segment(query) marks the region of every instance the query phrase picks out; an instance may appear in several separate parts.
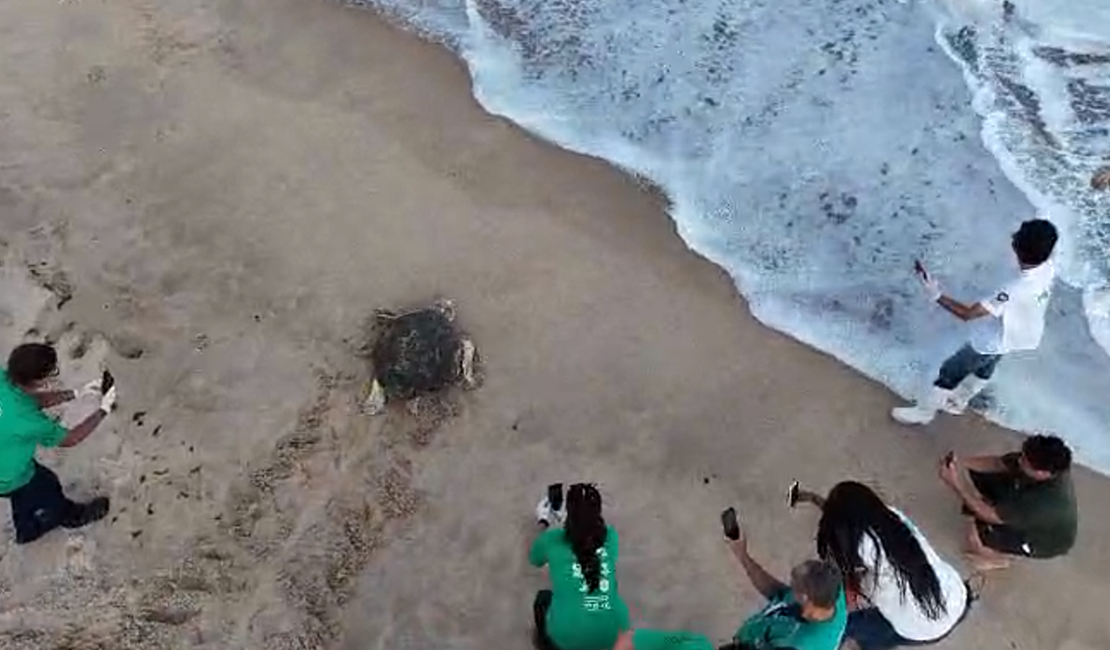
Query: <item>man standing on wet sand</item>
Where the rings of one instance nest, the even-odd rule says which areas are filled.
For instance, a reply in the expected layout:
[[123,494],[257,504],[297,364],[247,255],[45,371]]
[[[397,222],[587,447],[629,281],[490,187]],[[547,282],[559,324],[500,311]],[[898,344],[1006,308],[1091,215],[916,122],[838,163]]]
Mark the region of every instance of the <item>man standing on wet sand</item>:
[[974,325],[968,342],[942,364],[930,392],[912,406],[895,408],[890,414],[896,421],[909,425],[927,424],[933,420],[937,411],[942,409],[953,414],[963,413],[972,398],[982,390],[992,376],[998,361],[1008,353],[1037,349],[1043,335],[1046,311],[1056,273],[1050,258],[1058,238],[1057,230],[1048,220],[1033,219],[1024,222],[1012,236],[1011,245],[1019,268],[1013,279],[988,299],[971,304],[962,303],[943,293],[937,281],[919,263],[915,272],[931,300],[962,321],[981,321]]
[[[110,412],[116,401],[116,390],[114,386],[102,394],[100,381],[92,382],[79,390],[47,390],[46,383],[58,373],[57,352],[49,345],[30,343],[18,346],[10,354],[6,370],[0,372],[0,496],[9,499],[17,544],[31,543],[57,527],[78,528],[103,518],[109,510],[109,498],[99,496],[86,503],[77,503],[66,498],[56,474],[36,462],[34,457],[37,447],[73,447],[88,437]],[[87,395],[100,395],[100,407],[69,431],[41,410]]]

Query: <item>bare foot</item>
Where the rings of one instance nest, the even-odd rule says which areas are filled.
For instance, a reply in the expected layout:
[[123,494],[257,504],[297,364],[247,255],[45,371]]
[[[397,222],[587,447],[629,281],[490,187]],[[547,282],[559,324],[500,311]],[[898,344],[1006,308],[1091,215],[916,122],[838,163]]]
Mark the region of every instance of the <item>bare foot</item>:
[[1003,557],[995,557],[985,556],[975,553],[968,552],[964,555],[977,572],[982,573],[1005,569],[1011,567],[1011,561]]

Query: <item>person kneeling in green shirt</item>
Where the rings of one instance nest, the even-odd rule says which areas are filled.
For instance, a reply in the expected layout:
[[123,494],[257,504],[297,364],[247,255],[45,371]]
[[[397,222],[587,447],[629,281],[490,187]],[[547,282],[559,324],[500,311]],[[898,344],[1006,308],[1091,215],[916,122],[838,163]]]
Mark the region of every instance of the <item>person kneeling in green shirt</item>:
[[[50,346],[37,343],[19,345],[10,354],[6,371],[0,371],[0,496],[9,499],[17,544],[25,544],[36,540],[57,527],[77,528],[103,518],[110,508],[107,497],[97,497],[86,503],[77,503],[66,498],[56,474],[34,461],[37,447],[72,447],[83,441],[109,413],[116,400],[116,388],[112,387],[102,394],[99,380],[88,384],[80,390],[47,390],[47,382],[58,373],[57,352]],[[99,408],[70,430],[46,415],[43,410],[87,394],[100,396]]]
[[536,539],[529,554],[529,562],[536,567],[548,566],[552,589],[538,592],[534,604],[536,646],[542,650],[611,650],[619,633],[629,628],[629,612],[619,594],[616,573],[618,554],[618,538],[615,529],[607,525],[603,517],[601,496],[595,486],[588,484],[574,484],[567,490],[565,512],[546,498],[537,507],[537,521],[544,529],[565,519],[563,528],[549,528]]
[[[841,572],[831,563],[810,559],[793,568],[789,586],[773,577],[749,555],[746,540],[742,532],[736,540],[728,540],[730,550],[743,567],[751,583],[768,601],[762,609],[744,622],[731,641],[719,650],[837,650],[842,640],[847,620],[847,606]],[[714,650],[714,644],[705,636],[691,632],[638,629],[621,635],[613,650]]]

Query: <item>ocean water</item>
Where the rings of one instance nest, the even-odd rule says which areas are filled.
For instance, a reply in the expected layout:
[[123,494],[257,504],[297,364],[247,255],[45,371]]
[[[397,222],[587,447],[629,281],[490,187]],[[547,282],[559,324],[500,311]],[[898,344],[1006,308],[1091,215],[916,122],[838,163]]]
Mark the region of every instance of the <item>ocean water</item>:
[[1083,463],[1110,474],[1110,196],[1089,190],[1091,171],[1110,162],[1110,3],[1105,0],[1017,0],[1015,17],[1003,21],[1000,3],[986,0],[428,0],[348,0],[378,9],[454,50],[470,67],[475,97],[486,108],[567,149],[597,156],[659,185],[672,199],[671,215],[687,245],[727,270],[759,320],[847,363],[906,397],[917,394],[930,382],[941,360],[967,339],[967,328],[926,300],[911,273],[913,260],[920,257],[949,293],[970,301],[991,295],[1014,266],[1009,235],[1022,220],[1041,213],[1056,222],[1062,235],[1056,258],[1062,279],[1050,307],[1048,332],[1039,351],[1009,357],[976,407],[992,420],[1025,431],[1052,431],[1071,441]]

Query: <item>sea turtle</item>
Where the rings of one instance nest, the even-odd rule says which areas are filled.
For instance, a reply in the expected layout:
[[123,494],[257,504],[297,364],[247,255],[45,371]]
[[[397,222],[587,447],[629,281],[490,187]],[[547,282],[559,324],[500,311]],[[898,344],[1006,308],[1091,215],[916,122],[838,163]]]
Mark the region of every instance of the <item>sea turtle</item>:
[[400,313],[380,309],[375,313],[376,335],[370,351],[373,375],[364,410],[370,414],[382,413],[387,401],[406,400],[411,404],[420,397],[439,392],[456,385],[471,390],[479,384],[475,372],[476,349],[471,339],[456,328],[454,304],[450,300],[440,299],[428,307]]

